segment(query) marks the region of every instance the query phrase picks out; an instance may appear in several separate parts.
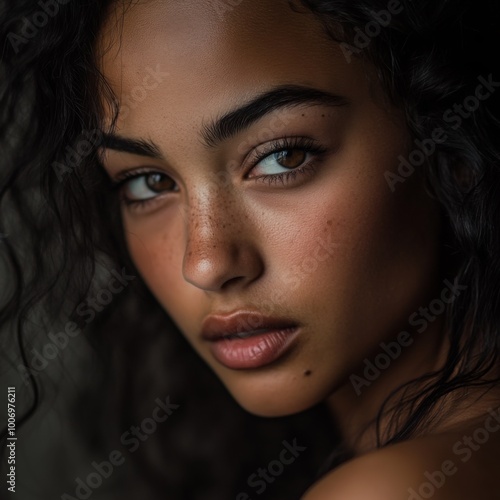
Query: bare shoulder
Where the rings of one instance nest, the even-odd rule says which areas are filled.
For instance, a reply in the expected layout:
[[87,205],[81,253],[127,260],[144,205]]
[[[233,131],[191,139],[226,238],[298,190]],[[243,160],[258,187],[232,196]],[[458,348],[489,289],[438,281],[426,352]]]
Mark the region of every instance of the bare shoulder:
[[498,439],[492,439],[481,447],[472,442],[463,434],[450,433],[403,442],[373,451],[349,461],[327,474],[305,492],[300,500],[421,500],[429,498],[436,500],[455,500],[475,498],[491,498],[491,492],[500,490],[500,480],[493,464],[498,464],[499,456]]
[[[407,446],[402,446],[398,444],[375,451],[351,460],[326,475],[311,487],[300,500],[402,500],[411,499],[409,490],[418,480],[420,471],[423,465],[419,454],[411,452]],[[440,500],[442,498],[434,495],[433,500]],[[442,500],[449,500],[444,496]],[[420,500],[417,496],[414,500]]]

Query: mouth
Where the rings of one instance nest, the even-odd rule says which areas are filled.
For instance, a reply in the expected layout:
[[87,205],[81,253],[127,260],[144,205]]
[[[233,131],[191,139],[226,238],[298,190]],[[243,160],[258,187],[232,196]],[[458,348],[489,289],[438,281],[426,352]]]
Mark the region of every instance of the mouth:
[[266,316],[256,311],[245,311],[241,310],[228,314],[214,314],[205,318],[202,325],[201,336],[204,339],[210,341],[219,340],[225,338],[245,338],[256,335],[275,330],[283,330],[289,328],[298,326],[298,323],[288,318],[282,318]]
[[210,350],[215,359],[227,368],[238,369],[258,368],[269,364],[281,358],[292,346],[301,325],[290,319],[265,316],[258,312],[252,311],[238,311],[234,313],[223,315],[211,315],[204,320],[201,335],[204,340],[208,341]]
[[256,336],[265,333],[269,333],[274,331],[276,330],[268,329],[263,328],[265,329],[260,329],[252,331],[243,332],[239,332],[234,334],[225,335],[217,339],[213,339],[216,341],[226,339],[243,339]]

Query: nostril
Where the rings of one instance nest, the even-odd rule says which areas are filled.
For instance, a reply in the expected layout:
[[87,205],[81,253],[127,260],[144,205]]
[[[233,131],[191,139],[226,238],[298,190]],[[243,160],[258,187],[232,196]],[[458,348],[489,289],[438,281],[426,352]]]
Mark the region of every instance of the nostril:
[[245,278],[243,277],[245,276],[236,276],[238,277],[234,277],[227,280],[222,284],[221,288],[227,288],[233,285],[235,281],[238,282]]

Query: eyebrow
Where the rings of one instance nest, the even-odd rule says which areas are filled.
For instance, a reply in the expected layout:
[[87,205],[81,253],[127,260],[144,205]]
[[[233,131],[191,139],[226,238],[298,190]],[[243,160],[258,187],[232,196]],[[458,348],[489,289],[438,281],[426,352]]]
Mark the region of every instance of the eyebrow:
[[277,87],[258,96],[242,107],[226,114],[203,127],[202,135],[203,141],[208,148],[214,148],[220,143],[232,137],[251,126],[255,122],[266,115],[276,110],[306,104],[320,104],[332,106],[340,106],[349,103],[345,98],[325,91],[309,87],[297,85],[286,85]]
[[[261,94],[242,106],[219,117],[203,125],[201,132],[202,143],[209,149],[215,148],[219,144],[235,136],[248,128],[254,123],[265,116],[277,110],[303,105],[323,105],[340,107],[350,103],[346,98],[323,90],[300,85],[281,85]],[[161,160],[165,159],[157,145],[149,139],[132,139],[113,134],[104,134],[104,147],[115,150]]]
[[104,134],[103,146],[106,148],[118,151],[151,158],[156,159],[163,160],[164,158],[156,144],[152,141],[148,139],[134,139],[128,138],[115,134]]

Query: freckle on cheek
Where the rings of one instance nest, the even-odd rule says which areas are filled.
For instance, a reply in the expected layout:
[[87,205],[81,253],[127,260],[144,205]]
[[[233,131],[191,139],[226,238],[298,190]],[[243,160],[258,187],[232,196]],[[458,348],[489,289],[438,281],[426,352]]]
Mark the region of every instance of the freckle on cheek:
[[311,373],[311,370],[307,370],[304,372],[304,376],[307,376],[311,375],[312,371]]

